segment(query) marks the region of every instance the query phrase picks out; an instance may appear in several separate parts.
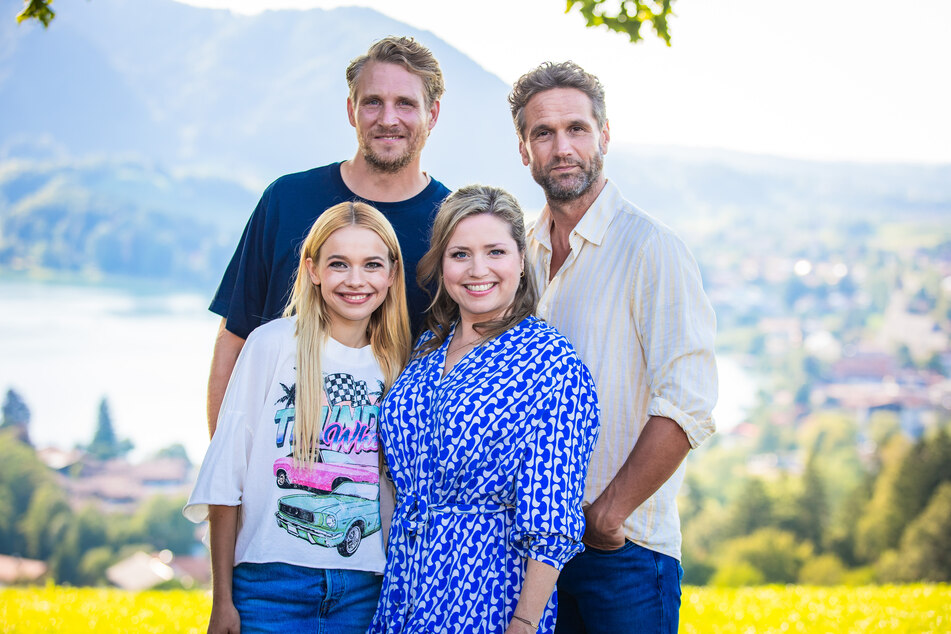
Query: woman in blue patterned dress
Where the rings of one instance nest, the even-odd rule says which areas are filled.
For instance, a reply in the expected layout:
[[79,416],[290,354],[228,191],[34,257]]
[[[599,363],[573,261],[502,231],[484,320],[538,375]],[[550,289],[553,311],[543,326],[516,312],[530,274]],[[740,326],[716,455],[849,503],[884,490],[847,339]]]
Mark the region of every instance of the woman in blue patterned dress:
[[593,379],[566,339],[533,315],[538,296],[530,277],[524,274],[525,232],[522,212],[513,198],[501,189],[469,185],[446,198],[435,220],[430,249],[418,264],[421,286],[437,289],[426,326],[412,359],[384,401],[380,435],[397,493],[381,600],[369,632],[393,634],[516,633],[553,632],[555,619],[554,585],[561,567],[581,549],[584,520],[581,503],[588,460],[598,433],[598,409]]

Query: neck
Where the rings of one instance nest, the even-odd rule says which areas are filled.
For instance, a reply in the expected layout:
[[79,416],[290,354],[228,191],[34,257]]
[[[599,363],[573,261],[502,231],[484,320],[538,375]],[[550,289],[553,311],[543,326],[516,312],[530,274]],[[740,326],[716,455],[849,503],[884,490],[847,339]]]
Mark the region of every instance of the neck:
[[563,201],[547,199],[547,205],[553,224],[551,233],[567,237],[599,196],[607,181],[602,174],[580,197],[567,201]]
[[393,173],[380,171],[369,164],[359,150],[354,157],[341,165],[341,175],[347,187],[361,198],[377,202],[400,202],[415,196],[425,189],[429,182],[429,176],[420,170],[420,160],[418,156],[401,170]]
[[332,323],[330,329],[330,336],[338,342],[345,346],[353,348],[360,348],[369,344],[368,329],[369,317],[365,320],[357,321],[348,321],[338,320]]

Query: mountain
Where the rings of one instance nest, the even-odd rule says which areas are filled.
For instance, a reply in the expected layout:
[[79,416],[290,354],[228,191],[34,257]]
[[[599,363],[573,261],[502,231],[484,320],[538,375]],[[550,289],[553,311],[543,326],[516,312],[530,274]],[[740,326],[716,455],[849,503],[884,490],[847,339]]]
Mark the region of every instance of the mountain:
[[[48,30],[11,19],[23,4],[16,0],[0,0],[0,67],[0,271],[68,271],[82,277],[128,275],[210,287],[216,282],[263,187],[277,176],[353,156],[356,135],[346,119],[345,67],[374,41],[389,34],[412,35],[435,51],[448,85],[437,124],[423,154],[424,168],[452,188],[475,181],[503,186],[516,195],[530,214],[542,208],[543,196],[520,161],[506,98],[510,86],[434,35],[364,8],[267,11],[254,17],[188,6],[168,0],[98,0],[57,4],[57,17]],[[754,232],[812,231],[826,223],[849,226],[917,218],[942,223],[951,211],[951,166],[838,164],[802,161],[715,151],[627,146],[612,142],[605,170],[630,199],[693,240],[741,225]]]
[[[345,67],[374,41],[389,34],[412,35],[432,49],[445,72],[447,88],[440,116],[424,155],[424,167],[452,187],[476,181],[500,184],[539,207],[541,198],[517,154],[517,142],[506,102],[509,86],[432,34],[412,28],[366,8],[267,11],[253,17],[193,7],[166,0],[95,0],[57,6],[57,17],[47,31],[34,24],[17,26],[6,19],[0,31],[0,99],[5,114],[0,119],[0,148],[26,140],[49,139],[71,155],[120,154],[141,157],[171,168],[188,167],[225,174],[253,184],[256,190],[277,176],[352,156],[356,146],[354,133],[346,118]],[[13,16],[20,2],[2,0],[3,15]]]

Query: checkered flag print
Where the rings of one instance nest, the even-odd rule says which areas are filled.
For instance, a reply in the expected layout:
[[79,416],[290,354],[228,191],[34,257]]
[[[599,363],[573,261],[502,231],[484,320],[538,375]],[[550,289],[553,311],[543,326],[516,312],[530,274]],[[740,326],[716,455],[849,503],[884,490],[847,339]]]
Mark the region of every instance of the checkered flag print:
[[348,402],[355,407],[369,404],[368,389],[364,380],[355,381],[352,375],[345,373],[333,373],[324,375],[324,388],[328,403],[332,406],[344,402]]

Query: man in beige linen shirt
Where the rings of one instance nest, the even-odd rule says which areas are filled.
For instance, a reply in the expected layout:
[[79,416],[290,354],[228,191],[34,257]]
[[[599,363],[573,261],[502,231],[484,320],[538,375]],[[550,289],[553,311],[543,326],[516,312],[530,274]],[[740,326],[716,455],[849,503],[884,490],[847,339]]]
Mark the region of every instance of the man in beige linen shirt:
[[715,316],[702,287],[699,271],[692,255],[669,228],[628,202],[601,171],[610,138],[602,87],[598,79],[571,62],[542,65],[518,79],[509,98],[523,162],[545,192],[547,203],[529,238],[527,261],[542,293],[537,313],[569,338],[596,379],[601,409],[601,434],[590,465],[585,495],[586,513],[585,551],[567,564],[558,581],[558,632],[677,632],[680,606],[680,528],[675,499],[683,479],[685,455],[715,432],[711,412],[716,400],[717,382],[714,354]]

